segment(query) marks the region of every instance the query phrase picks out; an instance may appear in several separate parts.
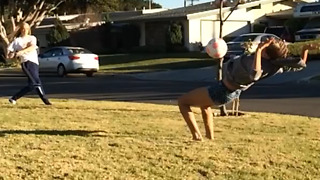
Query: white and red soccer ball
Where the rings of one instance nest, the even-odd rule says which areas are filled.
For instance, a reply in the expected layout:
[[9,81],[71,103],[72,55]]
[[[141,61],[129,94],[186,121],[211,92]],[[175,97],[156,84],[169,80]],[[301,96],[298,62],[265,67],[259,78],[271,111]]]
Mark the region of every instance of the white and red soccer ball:
[[206,47],[206,53],[211,57],[215,59],[219,59],[223,57],[224,57],[227,52],[228,48],[226,42],[221,38],[214,38],[210,40]]

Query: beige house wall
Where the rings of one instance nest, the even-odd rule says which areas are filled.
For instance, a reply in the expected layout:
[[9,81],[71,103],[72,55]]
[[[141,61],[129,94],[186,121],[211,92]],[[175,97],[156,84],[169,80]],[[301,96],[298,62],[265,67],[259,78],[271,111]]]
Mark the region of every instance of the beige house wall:
[[[261,21],[266,21],[265,15],[272,12],[277,12],[283,10],[291,9],[292,7],[279,3],[260,4],[253,8],[240,8],[234,11],[228,19],[223,26],[222,36],[235,36],[246,33],[250,33],[252,29],[252,24],[257,23]],[[189,33],[184,35],[187,37],[184,39],[189,39],[189,41],[185,42],[185,46],[191,51],[195,51],[198,50],[196,44],[200,41],[204,47],[210,39],[219,37],[220,26],[219,17],[218,15],[208,15],[209,14],[217,14],[217,10],[213,10],[212,12],[205,12],[206,16],[201,16],[201,12],[195,15],[189,15],[189,23],[188,27],[189,29]],[[230,13],[226,12],[222,15],[225,17]]]

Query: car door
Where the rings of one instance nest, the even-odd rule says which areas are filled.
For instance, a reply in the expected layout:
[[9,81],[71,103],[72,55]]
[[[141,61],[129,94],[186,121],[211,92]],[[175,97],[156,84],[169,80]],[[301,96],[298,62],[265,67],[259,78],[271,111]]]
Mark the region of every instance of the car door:
[[49,50],[45,52],[44,53],[39,55],[39,70],[45,72],[49,71],[50,70],[49,67],[49,60],[52,56],[53,50]]
[[54,48],[53,50],[52,48],[52,53],[50,59],[49,57],[47,62],[48,64],[48,69],[52,72],[58,71],[57,70],[57,68],[60,63],[63,56],[63,52],[61,48]]

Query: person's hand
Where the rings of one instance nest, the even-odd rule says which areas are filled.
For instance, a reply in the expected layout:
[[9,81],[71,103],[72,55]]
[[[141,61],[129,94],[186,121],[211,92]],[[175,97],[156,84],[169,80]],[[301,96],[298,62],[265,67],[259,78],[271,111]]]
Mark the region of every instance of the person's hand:
[[16,57],[18,57],[22,56],[24,52],[23,51],[19,51],[17,52],[16,53]]
[[14,58],[15,54],[14,52],[9,52],[7,56],[7,58],[11,59]]
[[320,44],[318,43],[310,43],[312,44],[307,44],[303,46],[303,50],[319,50],[320,48]]
[[273,38],[269,38],[271,39],[267,39],[266,41],[259,43],[258,48],[262,50],[263,49],[267,47],[274,42],[275,42],[275,39]]

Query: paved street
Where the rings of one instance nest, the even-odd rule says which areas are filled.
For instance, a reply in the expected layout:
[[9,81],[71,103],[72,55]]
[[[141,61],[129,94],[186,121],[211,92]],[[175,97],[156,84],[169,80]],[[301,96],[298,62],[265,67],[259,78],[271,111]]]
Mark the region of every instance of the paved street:
[[[177,97],[186,92],[194,88],[208,85],[211,82],[193,82],[179,81],[157,80],[149,80],[137,79],[130,76],[116,76],[100,74],[92,78],[88,78],[83,75],[72,75],[65,78],[61,78],[50,75],[41,76],[45,90],[50,98],[68,98],[92,100],[106,100],[121,101],[144,102],[167,104],[176,104]],[[304,83],[299,84],[295,83],[275,84],[258,84],[242,94],[241,101],[240,110],[245,111],[270,112],[294,114],[316,117],[320,117],[320,83]],[[6,74],[2,72],[0,80],[0,96],[6,98],[13,94],[22,86],[26,83],[25,77],[18,75],[14,75]],[[37,97],[33,94],[28,96],[31,97]]]

